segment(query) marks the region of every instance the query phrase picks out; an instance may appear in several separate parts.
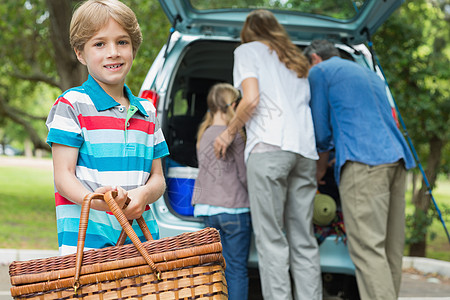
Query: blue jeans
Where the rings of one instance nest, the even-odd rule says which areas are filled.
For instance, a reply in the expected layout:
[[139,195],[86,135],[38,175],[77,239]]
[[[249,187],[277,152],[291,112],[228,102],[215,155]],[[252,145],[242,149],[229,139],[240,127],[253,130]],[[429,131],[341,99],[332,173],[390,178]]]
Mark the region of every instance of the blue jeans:
[[218,215],[208,216],[204,216],[204,221],[206,226],[218,229],[220,234],[223,248],[223,253],[226,263],[226,269],[225,274],[228,286],[229,300],[246,300],[248,297],[248,276],[247,265],[252,231],[250,213],[232,214],[223,213]]

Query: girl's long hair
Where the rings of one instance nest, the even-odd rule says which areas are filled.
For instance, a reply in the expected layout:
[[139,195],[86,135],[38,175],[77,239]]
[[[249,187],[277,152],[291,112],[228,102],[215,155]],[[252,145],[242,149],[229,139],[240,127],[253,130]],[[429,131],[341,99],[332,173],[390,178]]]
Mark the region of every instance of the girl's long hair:
[[[200,140],[204,133],[207,128],[213,124],[213,118],[214,114],[220,111],[225,114],[225,119],[227,126],[231,120],[234,116],[235,112],[231,104],[236,101],[237,101],[240,95],[238,90],[228,83],[218,83],[212,86],[208,94],[207,99],[208,110],[203,119],[199,127],[197,134],[197,149],[199,146]],[[240,133],[245,141],[245,136],[242,129]]]
[[303,78],[307,77],[310,65],[307,59],[302,53],[297,46],[293,44],[283,26],[279,23],[274,15],[270,11],[262,9],[257,9],[249,13],[241,31],[241,39],[242,43],[246,43],[256,41],[265,42],[273,50],[275,50],[281,62],[283,62],[287,68],[296,72],[299,78]]

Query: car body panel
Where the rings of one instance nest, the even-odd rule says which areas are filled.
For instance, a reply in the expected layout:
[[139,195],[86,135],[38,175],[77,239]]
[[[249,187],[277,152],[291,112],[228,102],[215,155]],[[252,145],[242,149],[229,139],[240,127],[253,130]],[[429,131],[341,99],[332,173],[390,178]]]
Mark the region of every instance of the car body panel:
[[327,237],[321,244],[319,248],[320,256],[320,261],[321,269],[323,273],[331,273],[351,275],[355,275],[355,267],[349,255],[348,251],[347,246],[342,239],[333,235]]
[[[164,58],[165,49],[163,48],[154,63],[148,74],[147,78],[141,89],[146,89],[151,88],[157,90],[161,99],[166,99],[166,101],[161,101],[157,107],[158,117],[162,124],[167,124],[165,113],[168,108],[170,96],[168,91],[172,89],[174,78],[173,70],[177,70],[186,54],[192,46],[190,45],[200,42],[209,42],[216,41],[215,38],[207,36],[199,36],[195,37],[182,35],[173,38],[172,43],[172,51]],[[204,226],[200,218],[182,216],[176,213],[167,203],[167,194],[151,205],[160,229],[160,236],[164,237],[177,235],[183,232],[200,230]],[[336,240],[336,235],[331,235],[324,240],[319,249],[320,253],[321,267],[323,272],[354,275],[354,266],[349,256],[347,248],[342,239]],[[364,46],[356,47],[353,49],[343,45],[339,46],[347,51],[355,51],[355,60],[372,68],[370,54]],[[252,250],[249,259],[249,267],[257,267],[257,253],[252,243]],[[238,43],[238,39],[222,37],[220,41],[226,41],[232,43]]]
[[[168,43],[164,45],[152,65],[141,87],[140,96],[145,89],[157,91],[160,100],[157,104],[157,115],[167,141],[171,133],[169,111],[176,98],[176,91],[182,89],[182,83],[196,77],[211,78],[222,81],[232,82],[232,71],[225,74],[215,74],[226,68],[233,69],[233,49],[240,44],[239,32],[250,9],[209,11],[199,11],[192,8],[187,0],[160,1],[175,29],[171,31]],[[387,0],[383,1],[366,0],[364,5],[377,9],[379,13],[372,13],[362,9],[350,20],[340,20],[310,14],[278,11],[274,11],[277,18],[287,29],[295,44],[305,48],[314,38],[327,38],[335,41],[338,48],[357,63],[375,71],[384,80],[383,74],[373,63],[372,55],[366,46],[360,43],[367,41],[367,35],[360,32],[366,25],[371,35],[375,31],[394,9],[398,7],[402,1]],[[198,230],[204,227],[202,219],[191,216],[181,215],[174,211],[167,192],[151,206],[160,229],[160,237],[167,237]],[[355,276],[355,267],[349,256],[347,245],[340,236],[330,235],[324,239],[319,248],[322,274],[326,273]],[[256,250],[253,239],[248,264],[249,268],[257,268],[258,262]],[[174,157],[168,141],[171,156],[163,159],[164,171],[167,179],[170,158]],[[226,57],[221,57],[223,45],[227,47]],[[393,106],[392,98],[388,87],[385,88]],[[174,22],[177,15],[181,16],[179,22]],[[185,65],[192,66],[191,70]],[[374,18],[378,15],[379,19]]]
[[[280,22],[286,29],[291,37],[295,41],[319,39],[327,39],[351,45],[359,44],[365,42],[392,13],[401,5],[404,0],[366,0],[362,6],[356,11],[354,16],[348,19],[343,19],[311,13],[307,13],[292,9],[287,10],[267,5],[253,5],[259,7],[266,7],[272,11]],[[182,33],[191,34],[239,37],[240,30],[248,14],[252,9],[251,7],[243,8],[235,8],[207,9],[199,10],[194,8],[189,0],[160,0],[161,6],[176,30]],[[289,3],[289,1],[270,1],[277,3]]]

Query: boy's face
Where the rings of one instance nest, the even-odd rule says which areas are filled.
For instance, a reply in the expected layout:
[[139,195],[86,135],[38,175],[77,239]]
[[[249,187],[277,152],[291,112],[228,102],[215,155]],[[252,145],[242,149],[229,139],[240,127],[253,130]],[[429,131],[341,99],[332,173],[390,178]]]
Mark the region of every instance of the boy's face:
[[107,90],[118,85],[124,86],[125,78],[131,68],[133,60],[133,50],[130,36],[114,19],[110,18],[107,24],[103,27],[91,38],[87,41],[82,51],[75,50],[78,60],[82,63],[87,66],[89,73],[100,85],[103,89]]

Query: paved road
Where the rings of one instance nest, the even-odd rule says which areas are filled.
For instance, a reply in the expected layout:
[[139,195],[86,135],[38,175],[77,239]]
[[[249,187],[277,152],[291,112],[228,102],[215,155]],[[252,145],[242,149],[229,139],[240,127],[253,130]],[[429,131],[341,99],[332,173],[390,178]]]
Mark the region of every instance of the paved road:
[[408,298],[423,299],[426,297],[433,299],[445,299],[450,300],[450,282],[448,279],[444,280],[431,277],[430,278],[420,275],[409,273],[403,273],[401,287],[400,297]]
[[[411,272],[405,272],[403,275],[400,296],[400,300],[422,300],[426,299],[433,300],[450,300],[450,279],[439,279],[435,277],[428,278],[422,275],[414,274]],[[9,292],[10,287],[11,287],[9,279],[8,269],[7,265],[0,265],[0,300],[8,300],[12,299]],[[336,298],[332,298],[334,299],[339,300]]]

